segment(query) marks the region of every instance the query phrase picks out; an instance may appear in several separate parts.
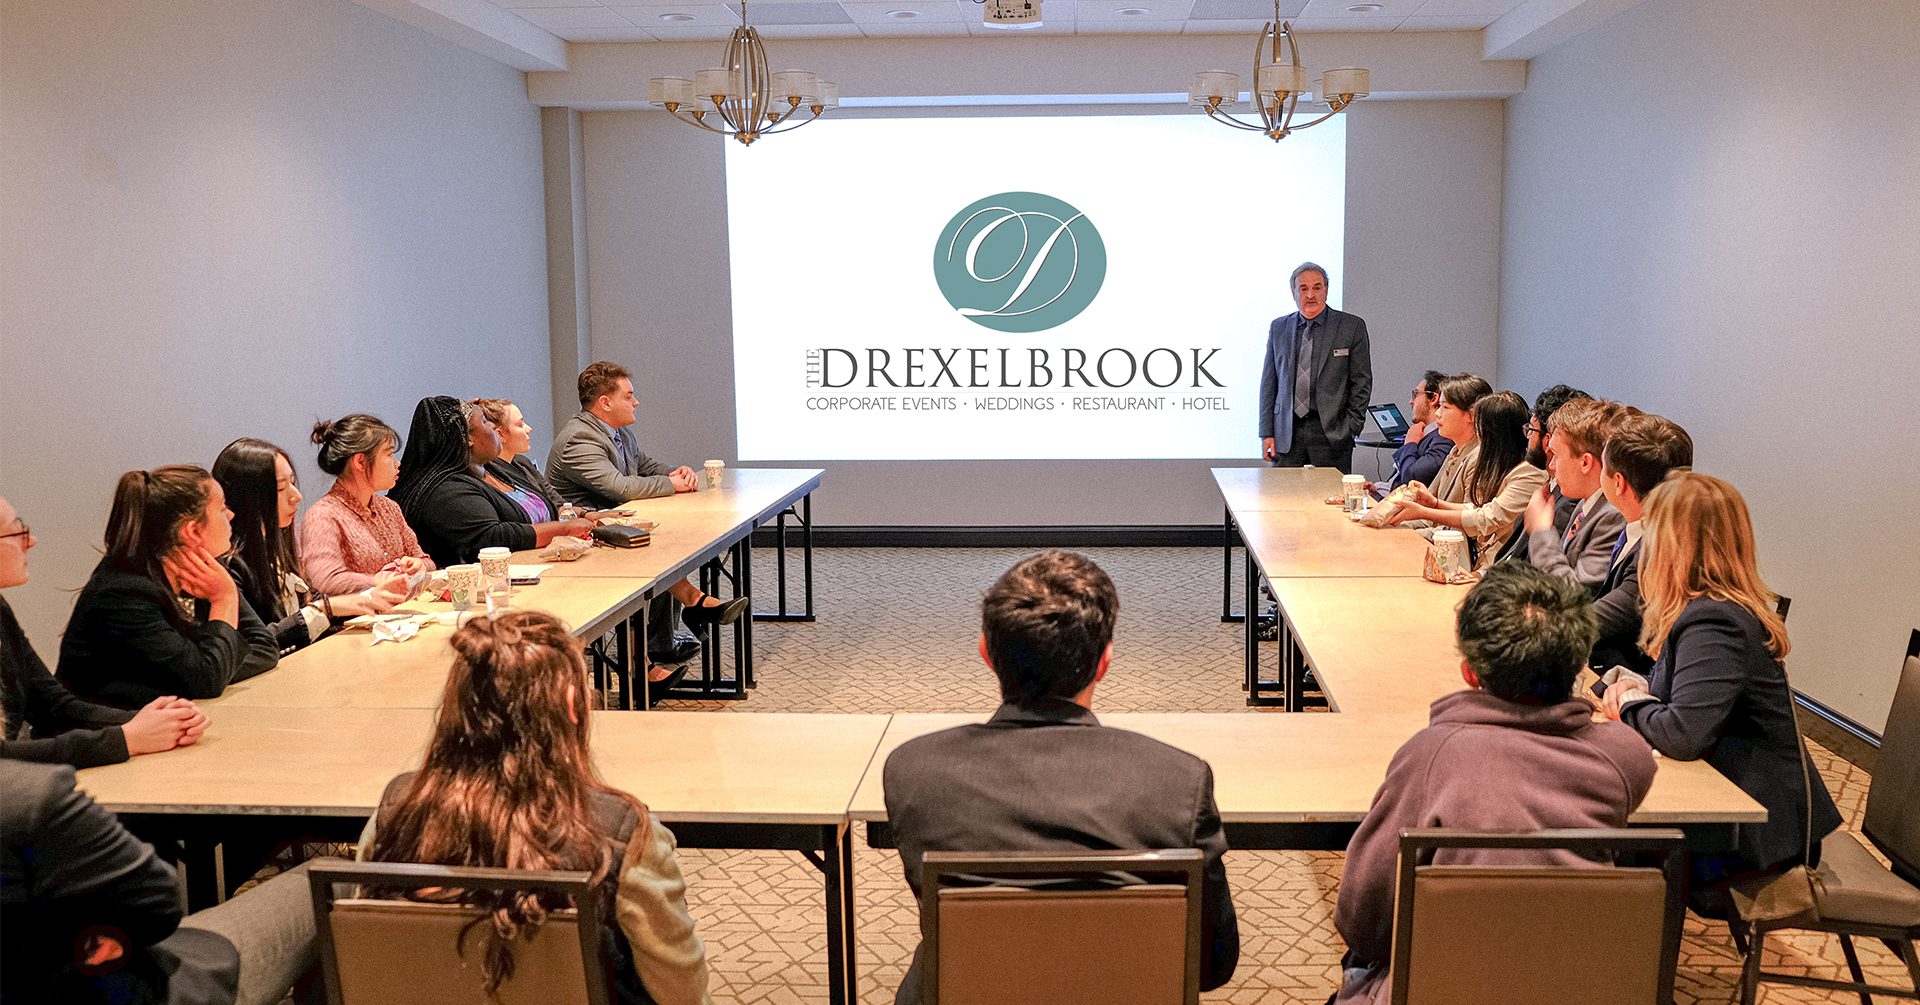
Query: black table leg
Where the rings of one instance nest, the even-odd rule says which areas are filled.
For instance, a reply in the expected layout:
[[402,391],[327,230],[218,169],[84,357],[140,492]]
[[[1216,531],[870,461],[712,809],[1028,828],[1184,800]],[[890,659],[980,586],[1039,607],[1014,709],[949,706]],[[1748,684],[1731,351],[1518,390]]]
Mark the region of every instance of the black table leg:
[[[1235,546],[1236,537],[1235,526],[1230,508],[1223,510],[1222,538],[1223,550],[1223,584],[1221,618],[1222,623],[1230,623],[1242,620],[1246,615],[1235,615],[1232,611],[1233,550]],[[1254,609],[1249,603],[1248,610]]]

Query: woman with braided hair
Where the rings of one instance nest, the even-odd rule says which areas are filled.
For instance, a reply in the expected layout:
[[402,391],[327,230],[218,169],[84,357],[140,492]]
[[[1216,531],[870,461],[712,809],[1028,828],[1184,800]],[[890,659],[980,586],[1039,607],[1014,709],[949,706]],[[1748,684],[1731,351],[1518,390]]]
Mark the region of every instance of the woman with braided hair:
[[497,546],[520,550],[546,546],[559,536],[589,537],[594,523],[586,519],[532,522],[526,511],[485,483],[483,467],[500,455],[500,438],[483,411],[446,395],[423,398],[416,407],[403,454],[399,480],[391,494],[428,554],[440,567],[476,561],[480,549]]
[[[542,612],[511,611],[472,620],[451,637],[455,656],[423,766],[390,782],[361,841],[361,859],[470,867],[587,871],[604,887],[610,904],[602,943],[613,965],[618,1002],[666,1005],[711,1005],[704,949],[685,905],[685,883],[677,863],[674,837],[637,798],[600,782],[590,756],[585,667],[579,644],[558,620]],[[536,928],[549,911],[571,907],[564,895],[475,890],[458,892],[459,901],[490,912],[483,971],[490,991],[513,975],[515,942]],[[432,898],[431,891],[374,891],[378,895]]]

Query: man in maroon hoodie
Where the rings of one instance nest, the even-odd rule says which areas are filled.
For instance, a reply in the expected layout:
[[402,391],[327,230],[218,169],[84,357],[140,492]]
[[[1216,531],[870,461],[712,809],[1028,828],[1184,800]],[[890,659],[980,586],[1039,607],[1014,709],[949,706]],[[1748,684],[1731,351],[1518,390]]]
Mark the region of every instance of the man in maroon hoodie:
[[[1386,1002],[1400,833],[1403,828],[1442,827],[1519,831],[1555,828],[1620,828],[1647,793],[1656,770],[1651,750],[1637,733],[1614,722],[1593,722],[1594,705],[1570,693],[1596,637],[1596,619],[1584,589],[1519,562],[1495,564],[1462,603],[1456,623],[1466,689],[1433,702],[1430,723],[1398,750],[1368,813],[1349,845],[1334,921],[1349,948],[1337,1004]],[[1567,851],[1502,851],[1468,849],[1440,851],[1434,859],[1444,864],[1594,864]]]

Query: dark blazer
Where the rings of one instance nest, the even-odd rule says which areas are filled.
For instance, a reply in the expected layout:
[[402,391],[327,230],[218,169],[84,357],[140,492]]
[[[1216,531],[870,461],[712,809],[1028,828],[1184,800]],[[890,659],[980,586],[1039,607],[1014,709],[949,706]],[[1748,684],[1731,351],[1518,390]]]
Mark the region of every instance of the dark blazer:
[[[909,886],[919,896],[923,853],[932,850],[985,852],[1031,850],[1197,848],[1205,852],[1201,987],[1212,990],[1231,978],[1239,955],[1238,931],[1222,857],[1228,848],[1213,795],[1211,769],[1201,758],[1136,733],[1101,726],[1090,711],[1063,698],[1025,705],[1004,704],[986,724],[964,726],[913,739],[893,752],[884,766],[885,799]],[[919,949],[896,997],[896,1005],[914,1005],[920,1001],[920,961]]]
[[1654,663],[1639,646],[1639,637],[1642,623],[1637,564],[1643,542],[1637,540],[1609,570],[1600,585],[1594,608],[1598,623],[1598,636],[1589,663],[1601,673],[1617,664],[1645,675]]
[[509,498],[465,470],[448,476],[402,511],[409,526],[413,528],[422,546],[439,568],[476,561],[479,550],[497,545],[519,551],[537,546],[537,536],[526,512]]
[[486,465],[487,471],[508,484],[529,492],[543,499],[547,504],[554,519],[558,519],[559,510],[564,501],[528,454],[519,454],[510,463],[497,460]]
[[[243,597],[263,621],[272,614],[279,601],[278,590],[272,590],[255,576],[251,568],[236,555],[229,555],[226,564]],[[275,638],[279,654],[284,656],[317,640],[300,610],[294,609],[268,625]]]
[[58,673],[61,681],[82,698],[124,708],[137,708],[165,694],[199,700],[218,697],[229,684],[269,671],[277,664],[279,648],[270,628],[262,623],[244,596],[239,597],[239,628],[209,619],[209,602],[195,599],[191,618],[184,616],[171,590],[149,576],[119,570],[103,558],[80,593],[62,638]]
[[[0,760],[0,932],[0,1000],[23,1003],[161,1003],[205,1005],[234,1002],[240,960],[231,942],[207,931],[177,928],[183,918],[174,872],[112,815],[76,789],[73,768]],[[81,975],[73,963],[82,940],[101,930],[123,944],[126,954],[103,974]]]
[[[1766,648],[1767,636],[1762,622],[1739,604],[1700,597],[1688,603],[1673,626],[1649,677],[1654,701],[1637,701],[1623,708],[1622,717],[1665,756],[1683,760],[1704,759],[1767,809],[1767,822],[1740,826],[1732,849],[1713,849],[1732,858],[1725,871],[1731,874],[1802,860],[1806,835],[1806,792],[1791,696],[1783,666]],[[1842,821],[1817,769],[1809,769],[1813,802],[1811,842],[1816,863],[1821,840]]]
[[1419,440],[1406,442],[1396,449],[1394,455],[1395,466],[1393,475],[1387,486],[1387,491],[1413,481],[1431,485],[1445,459],[1454,447],[1453,441],[1441,435],[1436,425],[1431,425]]
[[[1328,308],[1317,319],[1313,343],[1313,407],[1329,440],[1355,438],[1364,426],[1372,385],[1369,339],[1365,321],[1354,315]],[[1296,338],[1301,317],[1298,312],[1275,319],[1270,326],[1259,400],[1259,437],[1274,437],[1277,452],[1291,450],[1294,415],[1292,398],[1297,358]]]
[[0,758],[67,764],[78,768],[126,761],[130,757],[121,725],[132,719],[133,712],[82,701],[53,677],[28,641],[7,601],[0,596],[0,707],[4,707],[5,729],[0,744]]

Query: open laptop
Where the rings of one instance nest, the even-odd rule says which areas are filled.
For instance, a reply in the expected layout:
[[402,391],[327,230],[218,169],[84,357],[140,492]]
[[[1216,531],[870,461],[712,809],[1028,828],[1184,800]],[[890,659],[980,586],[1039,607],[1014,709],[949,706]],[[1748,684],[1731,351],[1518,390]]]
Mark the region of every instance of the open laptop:
[[1384,438],[1397,441],[1403,440],[1410,427],[1395,402],[1367,406],[1369,415],[1379,428]]

